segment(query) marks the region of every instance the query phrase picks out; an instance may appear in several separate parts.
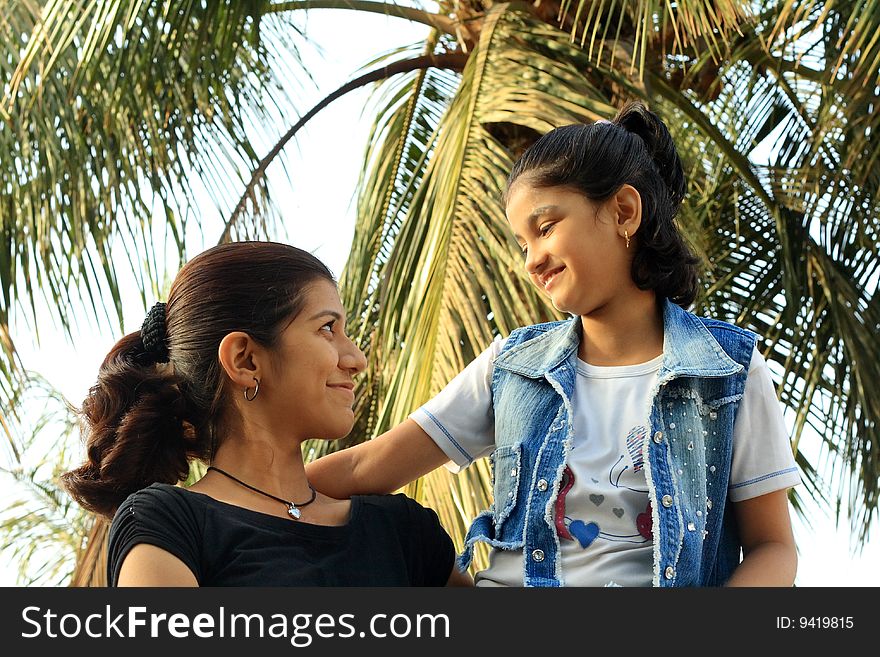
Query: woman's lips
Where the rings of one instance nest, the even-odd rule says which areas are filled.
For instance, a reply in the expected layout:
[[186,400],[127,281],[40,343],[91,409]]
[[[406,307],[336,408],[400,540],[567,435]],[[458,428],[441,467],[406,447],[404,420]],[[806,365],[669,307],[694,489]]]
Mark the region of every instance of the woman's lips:
[[339,391],[346,395],[346,396],[352,400],[354,399],[353,384],[349,383],[343,383],[339,384],[328,384],[329,388]]

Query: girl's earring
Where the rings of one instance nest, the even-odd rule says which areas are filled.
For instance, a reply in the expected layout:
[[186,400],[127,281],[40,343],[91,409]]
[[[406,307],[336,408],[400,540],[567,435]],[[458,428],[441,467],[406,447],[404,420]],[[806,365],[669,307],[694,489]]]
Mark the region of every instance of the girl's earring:
[[626,248],[629,248],[630,246],[630,238],[626,229],[624,232],[624,233],[626,244]]

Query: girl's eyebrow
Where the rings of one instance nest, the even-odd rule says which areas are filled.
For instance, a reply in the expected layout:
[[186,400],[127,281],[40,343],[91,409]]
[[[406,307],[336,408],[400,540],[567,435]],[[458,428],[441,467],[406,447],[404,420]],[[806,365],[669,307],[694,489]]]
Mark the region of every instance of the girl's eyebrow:
[[[536,208],[526,219],[527,225],[531,228],[542,215],[547,214],[558,208],[556,205],[546,205]],[[518,240],[522,238],[520,235],[515,233],[514,238]]]

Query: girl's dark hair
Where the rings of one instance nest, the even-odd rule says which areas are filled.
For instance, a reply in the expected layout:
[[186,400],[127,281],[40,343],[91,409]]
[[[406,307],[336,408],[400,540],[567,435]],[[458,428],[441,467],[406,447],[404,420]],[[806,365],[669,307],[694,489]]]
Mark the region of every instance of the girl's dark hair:
[[239,242],[216,246],[195,257],[180,270],[171,287],[164,313],[164,345],[155,348],[156,311],[151,311],[143,329],[126,335],[112,348],[99,369],[97,381],[81,406],[88,462],[61,476],[65,487],[82,507],[110,518],[125,498],[131,493],[156,482],[175,484],[187,477],[190,457],[209,461],[235,418],[231,418],[228,387],[217,354],[220,342],[229,332],[244,331],[264,347],[273,347],[283,329],[301,311],[307,286],[320,278],[336,283],[327,267],[310,253],[291,246],[272,242]]
[[515,164],[508,178],[504,203],[512,186],[522,176],[526,174],[529,184],[541,187],[566,186],[577,190],[598,203],[609,199],[626,183],[639,191],[642,203],[641,225],[634,239],[635,253],[630,274],[639,289],[650,289],[685,308],[692,304],[698,292],[698,260],[681,235],[674,220],[686,192],[686,182],[683,167],[672,139],[664,123],[641,103],[633,101],[625,105],[611,121],[563,126],[544,135],[525,151]]

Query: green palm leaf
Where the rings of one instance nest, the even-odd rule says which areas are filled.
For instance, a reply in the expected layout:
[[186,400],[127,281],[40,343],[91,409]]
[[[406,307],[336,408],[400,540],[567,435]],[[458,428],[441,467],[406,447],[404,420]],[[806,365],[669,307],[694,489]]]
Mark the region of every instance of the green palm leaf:
[[[0,147],[0,334],[7,334],[10,316],[17,304],[34,319],[37,302],[54,307],[63,328],[70,328],[70,309],[85,306],[93,316],[120,323],[122,310],[118,280],[122,266],[134,272],[144,302],[157,294],[161,279],[158,254],[169,248],[184,260],[183,240],[187,220],[193,213],[192,200],[204,188],[222,209],[233,202],[228,193],[257,160],[249,132],[269,116],[270,104],[288,104],[271,70],[275,56],[260,42],[260,27],[280,33],[288,27],[279,14],[260,20],[267,2],[204,3],[187,1],[84,3],[72,0],[50,0],[44,4],[7,0],[0,9],[0,75],[2,79]],[[6,395],[15,369],[10,340],[2,340],[0,370]],[[248,235],[265,234],[262,222],[251,222]],[[261,185],[258,196],[260,208],[268,202],[268,190]],[[153,233],[154,218],[163,229]]]

